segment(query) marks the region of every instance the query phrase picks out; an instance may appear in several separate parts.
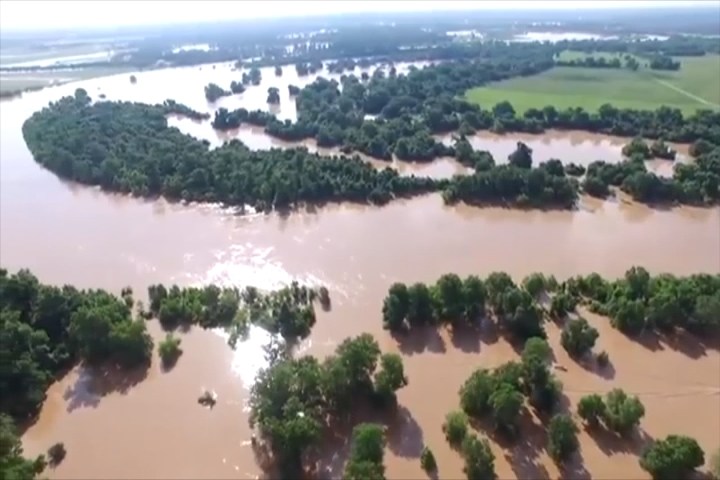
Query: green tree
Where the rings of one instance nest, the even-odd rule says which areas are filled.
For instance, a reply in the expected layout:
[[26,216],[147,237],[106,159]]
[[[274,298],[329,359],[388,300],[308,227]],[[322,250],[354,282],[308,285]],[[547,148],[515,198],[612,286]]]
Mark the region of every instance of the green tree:
[[407,318],[408,322],[411,326],[428,324],[434,322],[433,302],[430,291],[424,283],[416,283],[407,288],[408,303]]
[[379,480],[384,480],[384,465],[383,465],[385,442],[385,435],[383,427],[381,425],[369,423],[363,423],[354,427],[352,435],[352,439],[350,457],[347,463],[344,477],[345,479],[362,480],[368,479]]
[[597,394],[588,394],[590,395],[583,396],[578,403],[577,409],[578,415],[590,425],[592,426],[596,426],[600,420],[604,418],[605,414],[605,404],[601,396]]
[[395,393],[398,389],[402,388],[408,384],[407,376],[405,376],[403,363],[400,355],[389,353],[385,353],[380,358],[380,369],[375,375],[375,390],[378,395],[387,401],[395,401]]
[[11,480],[18,480],[33,479],[45,469],[45,461],[42,455],[34,460],[24,459],[22,444],[16,432],[12,419],[6,415],[0,412],[0,478]]
[[433,289],[433,291],[439,310],[439,318],[443,321],[454,323],[463,317],[465,310],[465,301],[464,286],[462,280],[455,274],[445,274],[439,278]]
[[564,327],[561,336],[561,344],[566,351],[573,357],[581,357],[590,351],[593,347],[599,335],[596,329],[589,324],[586,319],[581,317],[576,319],[572,319],[567,322]]
[[485,286],[483,282],[478,276],[470,275],[463,281],[463,285],[465,305],[465,316],[468,321],[473,321],[485,313],[485,305],[487,294]]
[[654,480],[673,480],[687,477],[697,468],[703,465],[705,460],[703,451],[695,439],[680,435],[669,435],[664,439],[656,441],[644,451],[640,459],[640,466],[650,474]]
[[469,415],[475,417],[480,417],[490,411],[490,398],[495,388],[495,381],[491,373],[486,369],[478,369],[472,373],[460,389],[460,401],[463,411]]
[[494,462],[495,458],[486,439],[479,439],[474,435],[467,435],[462,442],[462,454],[465,462],[463,470],[466,475],[468,480],[494,480],[496,476],[494,468]]
[[523,402],[523,396],[509,384],[499,384],[491,395],[489,400],[495,422],[496,428],[511,434],[515,433],[517,429],[517,424]]
[[541,273],[534,273],[524,278],[522,284],[524,289],[531,295],[536,298],[542,293],[546,290],[546,281],[545,276]]
[[468,417],[463,411],[454,411],[447,414],[445,421],[442,428],[446,438],[450,445],[457,448],[461,445],[468,431]]
[[429,447],[424,446],[422,450],[420,458],[421,466],[423,470],[429,473],[437,471],[437,465],[436,460],[433,453]]
[[577,435],[578,429],[570,416],[562,414],[558,414],[551,419],[548,428],[548,451],[553,459],[559,462],[567,460],[578,448],[578,444]]
[[172,333],[168,333],[163,341],[158,344],[158,352],[161,358],[163,365],[167,367],[172,366],[177,360],[182,353],[181,345],[181,339],[176,337]]
[[384,301],[382,311],[384,328],[394,331],[402,330],[405,325],[405,320],[408,314],[409,302],[408,290],[405,284],[399,283],[394,283],[390,288],[387,296]]
[[605,402],[605,421],[608,426],[615,431],[622,434],[626,434],[637,426],[645,413],[644,407],[637,396],[629,396],[621,389],[613,389],[607,394]]

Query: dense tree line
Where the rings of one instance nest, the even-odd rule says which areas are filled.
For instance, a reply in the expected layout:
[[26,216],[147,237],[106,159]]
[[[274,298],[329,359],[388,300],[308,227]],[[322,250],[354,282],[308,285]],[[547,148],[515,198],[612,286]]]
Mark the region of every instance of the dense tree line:
[[[619,58],[605,59],[607,58],[601,56],[599,57],[588,56],[588,57],[566,60],[559,59],[554,63],[558,66],[567,67],[598,68],[602,68],[619,69],[623,66]],[[635,64],[630,63],[628,68],[633,69],[631,66]]]
[[387,168],[380,172],[359,158],[321,157],[301,148],[284,150],[252,151],[240,142],[232,141],[217,149],[209,150],[209,144],[168,127],[164,108],[128,102],[92,102],[84,90],[77,90],[75,97],[66,97],[33,115],[23,125],[23,134],[37,162],[62,177],[109,190],[144,196],[162,195],[170,199],[193,201],[218,202],[234,205],[250,205],[262,209],[290,207],[302,202],[347,201],[384,203],[397,196],[409,196],[443,188],[446,182],[416,177],[400,177],[397,171]]
[[[252,388],[250,398],[251,424],[257,427],[283,478],[301,478],[303,454],[319,440],[323,429],[330,426],[334,421],[347,415],[364,400],[380,407],[393,405],[395,398],[395,391],[407,385],[408,381],[405,375],[401,358],[394,354],[382,354],[376,340],[369,333],[345,340],[338,346],[334,354],[320,362],[316,358],[307,356],[295,359],[276,353],[270,366],[262,371]],[[382,479],[384,474],[382,459],[383,434],[379,426],[365,425],[355,429],[351,458],[346,468],[346,478],[363,478]]]
[[523,341],[532,337],[544,337],[543,314],[535,298],[526,287],[516,285],[505,272],[493,272],[485,279],[472,275],[464,279],[454,274],[442,275],[434,285],[418,283],[408,286],[402,283],[395,283],[390,287],[382,308],[384,327],[397,333],[421,325],[437,325],[444,323],[458,326],[464,323],[474,325],[488,313],[492,313],[501,328],[514,337]]
[[0,369],[0,413],[6,413],[16,418],[26,418],[37,413],[45,398],[45,390],[59,373],[81,361],[89,365],[116,364],[124,369],[148,364],[154,345],[143,321],[133,319],[131,312],[133,301],[131,292],[126,290],[122,299],[102,290],[80,290],[68,285],[61,288],[42,284],[28,270],[21,270],[14,275],[0,269],[0,354],[4,368]]
[[658,55],[651,58],[649,65],[651,69],[656,70],[663,70],[676,71],[680,70],[681,65],[679,61],[674,61],[671,57],[663,55]]
[[655,142],[649,147],[641,140],[635,140],[623,149],[623,153],[633,153],[630,159],[617,163],[609,163],[602,161],[594,161],[588,166],[586,175],[582,183],[583,190],[590,195],[603,198],[609,195],[612,187],[617,187],[641,203],[678,203],[700,205],[717,203],[720,199],[720,147],[705,143],[702,145],[711,145],[711,150],[701,154],[691,163],[676,164],[671,178],[661,177],[647,170],[644,160],[652,157],[673,158],[676,154],[661,141]]
[[179,326],[197,325],[207,329],[221,327],[232,330],[236,334],[242,333],[250,323],[261,326],[270,332],[292,341],[303,339],[308,336],[316,320],[313,304],[317,301],[328,307],[330,300],[325,287],[316,290],[292,281],[291,285],[269,292],[262,292],[254,287],[247,287],[241,291],[236,288],[221,288],[214,285],[181,288],[175,285],[168,288],[163,285],[153,285],[148,288],[149,304],[148,316],[156,317],[165,329],[171,330]]
[[697,274],[686,277],[679,277],[668,274],[652,276],[642,267],[633,267],[625,273],[624,277],[616,280],[606,280],[596,274],[573,277],[562,283],[553,296],[549,315],[562,318],[580,302],[585,303],[591,311],[610,317],[612,326],[628,334],[636,334],[646,330],[670,333],[679,328],[701,335],[720,330],[720,275]]

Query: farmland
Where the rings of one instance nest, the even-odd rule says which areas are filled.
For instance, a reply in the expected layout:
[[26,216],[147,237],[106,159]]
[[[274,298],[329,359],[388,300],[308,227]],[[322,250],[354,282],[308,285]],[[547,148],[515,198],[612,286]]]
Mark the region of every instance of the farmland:
[[609,69],[566,67],[558,67],[534,76],[512,79],[469,90],[465,95],[469,100],[485,106],[490,106],[507,99],[519,111],[552,105],[558,108],[582,107],[593,112],[606,103],[623,108],[654,109],[661,105],[678,108],[687,114],[702,108],[719,108],[720,98],[720,56],[706,56],[682,59],[682,68],[676,72],[661,72],[642,69],[636,72],[624,69]]

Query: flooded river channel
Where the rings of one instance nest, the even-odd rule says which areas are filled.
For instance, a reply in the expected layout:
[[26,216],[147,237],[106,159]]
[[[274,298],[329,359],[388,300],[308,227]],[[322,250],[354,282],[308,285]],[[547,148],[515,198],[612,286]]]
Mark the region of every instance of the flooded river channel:
[[[403,353],[410,384],[399,392],[400,416],[389,425],[386,463],[388,479],[424,478],[418,457],[424,443],[435,451],[441,478],[463,478],[461,457],[446,444],[441,428],[445,413],[459,406],[458,389],[473,369],[497,365],[517,355],[502,339],[430,333],[401,345],[381,329],[380,308],[391,282],[433,281],[446,272],[485,274],[504,269],[518,280],[534,270],[562,277],[593,272],[615,278],[633,265],[642,265],[654,273],[720,272],[720,208],[653,209],[623,201],[582,200],[578,211],[546,212],[444,205],[439,194],[393,202],[384,207],[336,205],[291,214],[240,216],[216,206],[174,204],[117,196],[65,182],[35,164],[20,134],[22,123],[34,111],[81,86],[92,96],[157,103],[170,98],[203,112],[222,107],[265,108],[267,86],[280,88],[279,117],[293,119],[296,110],[287,93],[287,84],[306,85],[313,77],[297,78],[293,67],[285,67],[282,78],[263,68],[263,84],[211,105],[204,100],[203,87],[212,81],[226,88],[242,74],[226,65],[138,72],[136,85],[125,74],[52,88],[0,103],[0,260],[5,269],[30,268],[43,282],[109,289],[117,293],[126,285],[141,293],[152,283],[256,285],[267,288],[295,279],[328,285],[333,299],[333,311],[318,313],[318,322],[302,349],[322,357],[348,336],[370,331],[385,350]],[[156,362],[145,376],[91,376],[79,368],[51,387],[39,419],[22,437],[27,454],[42,453],[57,440],[65,443],[69,455],[57,469],[48,471],[49,478],[254,478],[260,474],[251,449],[245,402],[255,372],[262,367],[262,346],[269,336],[258,328],[233,352],[219,333],[194,329],[183,335],[183,355],[175,369],[164,373]],[[600,333],[597,348],[608,351],[613,367],[603,377],[572,362],[559,345],[559,331],[551,325],[548,330],[557,360],[568,371],[557,371],[572,407],[582,395],[620,387],[639,396],[647,408],[640,435],[627,443],[580,434],[584,472],[559,472],[543,448],[544,432],[537,422],[522,428],[525,440],[510,448],[493,443],[499,478],[587,477],[608,479],[645,478],[636,457],[646,440],[676,433],[694,436],[708,453],[720,446],[720,354],[716,348],[683,341],[641,345],[612,330],[606,318],[587,316]],[[491,151],[500,162],[520,139],[536,151],[536,162],[553,157],[582,164],[597,159],[620,161],[623,140],[584,134],[552,132],[544,136],[480,135],[471,140],[476,147]],[[245,128],[220,135],[206,123],[173,118],[170,123],[215,145],[237,136],[252,148],[286,147],[257,129]],[[450,158],[423,165],[379,162],[409,173],[447,177],[464,170]],[[346,447],[335,445],[324,461],[324,476],[339,478]],[[195,399],[205,387],[218,393],[218,403],[212,411],[199,406]],[[151,331],[159,337],[159,327],[151,321]]]

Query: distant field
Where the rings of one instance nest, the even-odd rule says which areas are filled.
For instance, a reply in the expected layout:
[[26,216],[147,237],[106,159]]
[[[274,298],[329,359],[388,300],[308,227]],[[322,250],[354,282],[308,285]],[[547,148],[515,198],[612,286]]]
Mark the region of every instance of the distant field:
[[86,68],[69,71],[49,71],[8,73],[10,72],[0,72],[0,92],[11,92],[43,87],[50,86],[54,84],[62,84],[97,77],[113,75],[131,71],[133,69],[112,67],[110,68],[105,67],[101,68],[96,67],[94,68]]
[[469,100],[487,107],[508,99],[518,111],[552,105],[558,108],[582,107],[593,112],[606,102],[621,108],[654,109],[662,105],[678,108],[689,114],[700,108],[720,108],[720,56],[701,57],[680,59],[684,64],[679,72],[659,72],[642,69],[636,72],[623,69],[600,69],[565,67],[558,67],[535,76],[512,79],[469,90],[465,95]]

